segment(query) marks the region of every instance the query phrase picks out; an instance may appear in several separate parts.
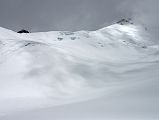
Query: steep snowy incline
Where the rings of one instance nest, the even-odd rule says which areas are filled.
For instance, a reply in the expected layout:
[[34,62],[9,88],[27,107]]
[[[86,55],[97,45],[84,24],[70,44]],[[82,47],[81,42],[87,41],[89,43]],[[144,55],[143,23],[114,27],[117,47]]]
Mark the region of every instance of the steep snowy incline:
[[124,89],[129,86],[148,83],[152,81],[157,84],[159,84],[158,80],[159,76],[159,45],[155,45],[151,40],[147,32],[139,26],[131,25],[124,25],[114,24],[114,25],[95,31],[81,31],[75,32],[61,31],[43,32],[39,33],[19,34],[12,31],[0,28],[0,102],[0,115],[6,114],[18,111],[28,110],[38,108],[45,108],[65,104],[88,100],[89,99],[99,98],[103,96],[109,96],[110,94],[114,94],[118,91]]

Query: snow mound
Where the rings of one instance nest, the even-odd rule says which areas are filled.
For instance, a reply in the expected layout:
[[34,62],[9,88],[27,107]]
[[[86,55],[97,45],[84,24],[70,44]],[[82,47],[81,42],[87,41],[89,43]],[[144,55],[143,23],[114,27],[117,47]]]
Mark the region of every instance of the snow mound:
[[158,62],[159,60],[159,46],[154,44],[150,39],[148,33],[139,26],[131,24],[125,25],[116,24],[94,31],[79,31],[75,32],[65,31],[56,31],[35,33],[23,34],[19,34],[3,28],[0,28],[0,98],[0,113],[5,113],[9,111],[20,111],[26,109],[53,106],[96,98],[105,95],[109,94],[132,84],[135,84],[153,80],[154,82],[158,80],[159,66]]

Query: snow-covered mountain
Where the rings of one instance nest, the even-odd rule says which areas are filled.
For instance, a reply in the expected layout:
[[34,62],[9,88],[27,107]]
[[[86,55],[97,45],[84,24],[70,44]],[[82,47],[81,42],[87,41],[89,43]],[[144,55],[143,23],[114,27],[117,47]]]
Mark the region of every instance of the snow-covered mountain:
[[54,120],[52,119],[61,120],[104,120],[108,118],[119,119],[119,115],[122,119],[126,119],[135,117],[140,119],[150,119],[150,120],[159,118],[159,105],[157,101],[159,100],[158,88],[159,82],[159,46],[152,41],[150,36],[143,27],[132,24],[116,24],[94,31],[79,31],[75,32],[65,31],[57,31],[23,34],[19,34],[13,31],[2,28],[0,28],[0,120]]

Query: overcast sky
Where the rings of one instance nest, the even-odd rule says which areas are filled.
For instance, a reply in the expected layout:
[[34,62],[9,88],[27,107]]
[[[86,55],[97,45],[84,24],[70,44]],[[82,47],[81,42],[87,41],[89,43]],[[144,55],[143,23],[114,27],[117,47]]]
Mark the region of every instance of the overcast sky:
[[32,31],[39,31],[62,30],[68,30],[72,31],[81,30],[96,30],[122,18],[128,17],[132,17],[139,21],[145,22],[147,24],[154,26],[159,20],[159,13],[158,15],[159,10],[158,6],[159,4],[159,0],[0,0],[0,26],[17,31],[23,28]]

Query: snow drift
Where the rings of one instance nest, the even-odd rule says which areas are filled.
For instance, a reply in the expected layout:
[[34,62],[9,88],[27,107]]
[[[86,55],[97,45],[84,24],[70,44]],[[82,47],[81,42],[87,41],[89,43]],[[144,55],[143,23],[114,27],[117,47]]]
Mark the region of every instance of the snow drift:
[[[119,91],[128,91],[132,87],[131,91],[135,90],[137,85],[141,88],[150,84],[159,85],[159,45],[157,45],[152,41],[150,36],[146,30],[140,26],[129,24],[125,25],[116,24],[94,31],[80,31],[76,32],[62,31],[57,31],[34,33],[24,34],[20,34],[0,27],[0,115],[4,115],[15,112],[34,109],[45,108],[75,103],[83,101],[96,100],[96,105],[101,104],[99,98],[104,104],[103,97],[108,98],[113,95],[117,95]],[[155,95],[150,97],[153,100],[158,100],[158,92],[156,87],[153,93]],[[153,106],[157,109],[159,109],[159,104],[155,101]],[[149,90],[151,91],[154,87],[150,87]],[[53,120],[53,116],[48,118]],[[25,119],[31,119],[30,117]],[[61,120],[65,118],[60,118]]]

